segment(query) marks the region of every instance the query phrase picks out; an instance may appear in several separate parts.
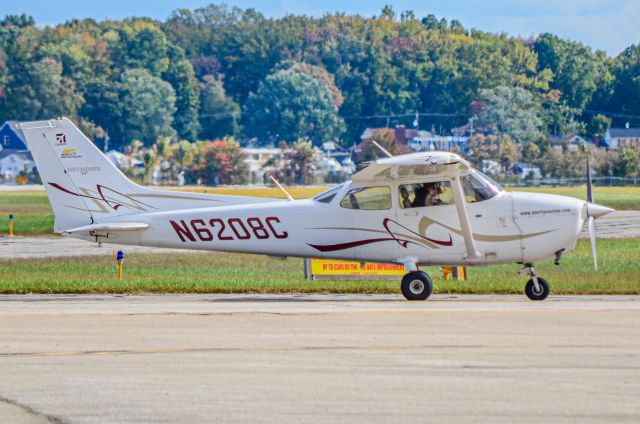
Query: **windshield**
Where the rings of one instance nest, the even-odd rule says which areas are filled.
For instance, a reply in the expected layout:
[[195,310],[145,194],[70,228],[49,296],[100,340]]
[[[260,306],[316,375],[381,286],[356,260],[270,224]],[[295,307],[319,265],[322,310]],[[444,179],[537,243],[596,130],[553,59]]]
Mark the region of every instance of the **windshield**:
[[497,192],[501,192],[505,190],[494,180],[490,177],[483,173],[477,170],[473,169],[472,172],[474,174],[481,179],[482,179],[488,184],[492,186]]
[[466,201],[470,203],[487,200],[495,196],[503,190],[496,182],[484,174],[474,169],[468,176],[461,178],[461,180]]
[[336,195],[342,188],[344,184],[342,184],[335,187],[329,189],[317,195],[313,198],[313,200],[324,203],[330,203]]

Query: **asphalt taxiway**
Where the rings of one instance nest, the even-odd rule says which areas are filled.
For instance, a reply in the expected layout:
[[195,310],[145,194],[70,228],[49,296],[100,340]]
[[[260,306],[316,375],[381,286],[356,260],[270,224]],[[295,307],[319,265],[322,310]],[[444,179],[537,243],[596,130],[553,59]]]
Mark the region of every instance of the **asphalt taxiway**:
[[338,422],[358,423],[457,422],[640,422],[640,296],[552,297],[543,302],[530,302],[522,296],[436,296],[425,302],[406,302],[399,296],[192,295],[104,296],[0,296],[0,421],[78,423],[198,422],[295,423]]

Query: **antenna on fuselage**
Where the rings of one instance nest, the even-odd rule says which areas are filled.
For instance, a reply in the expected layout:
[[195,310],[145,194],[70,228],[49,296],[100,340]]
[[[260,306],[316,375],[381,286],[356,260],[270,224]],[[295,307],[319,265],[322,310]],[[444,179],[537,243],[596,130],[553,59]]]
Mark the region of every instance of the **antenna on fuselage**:
[[586,164],[587,168],[587,201],[591,203],[593,203],[593,201],[592,176],[589,155],[591,153],[587,150]]
[[391,158],[394,156],[385,149],[378,143],[374,140],[371,140],[372,143],[384,154],[388,157]]
[[294,199],[273,175],[270,175],[271,180],[275,183],[275,184],[286,196],[289,201],[293,201]]
[[[588,214],[588,226],[591,245],[592,253],[592,258],[594,266],[594,270],[598,272],[598,262],[597,257],[596,238],[597,240],[595,225],[595,217]],[[593,203],[593,188],[591,168],[590,161],[590,153],[587,148],[586,164],[587,170],[586,169],[587,189],[587,212],[589,207],[588,205]]]

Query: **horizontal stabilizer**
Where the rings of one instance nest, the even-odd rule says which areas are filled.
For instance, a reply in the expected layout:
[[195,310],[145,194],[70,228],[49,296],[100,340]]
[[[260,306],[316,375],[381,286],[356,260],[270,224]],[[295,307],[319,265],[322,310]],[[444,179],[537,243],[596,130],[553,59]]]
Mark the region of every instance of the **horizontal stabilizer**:
[[150,225],[146,223],[136,222],[120,222],[118,223],[113,223],[93,224],[79,227],[62,231],[63,233],[70,234],[81,232],[92,231],[134,231],[147,229]]

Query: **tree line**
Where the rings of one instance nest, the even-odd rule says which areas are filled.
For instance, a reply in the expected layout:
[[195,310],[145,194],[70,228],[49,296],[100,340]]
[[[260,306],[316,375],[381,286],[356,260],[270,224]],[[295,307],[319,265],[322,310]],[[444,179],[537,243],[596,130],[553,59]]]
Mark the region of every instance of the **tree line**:
[[471,119],[487,134],[508,134],[521,152],[535,150],[548,135],[572,132],[589,138],[602,134],[610,124],[640,126],[640,45],[633,44],[615,58],[577,42],[546,33],[531,39],[488,33],[465,27],[458,21],[416,16],[412,11],[397,12],[387,5],[378,16],[368,18],[338,13],[317,17],[291,15],[270,19],[254,10],[215,4],[193,10],[177,9],[164,22],[142,17],[113,21],[71,20],[53,27],[39,27],[31,16],[6,16],[0,23],[0,120],[29,120],[68,115],[96,140],[108,138],[110,147],[123,149],[137,139],[148,147],[167,137],[175,142],[219,139],[229,135],[261,145],[309,140],[316,145],[329,140],[339,140],[346,147],[357,141],[364,128],[413,124],[413,110],[430,115],[419,126],[445,133]]

